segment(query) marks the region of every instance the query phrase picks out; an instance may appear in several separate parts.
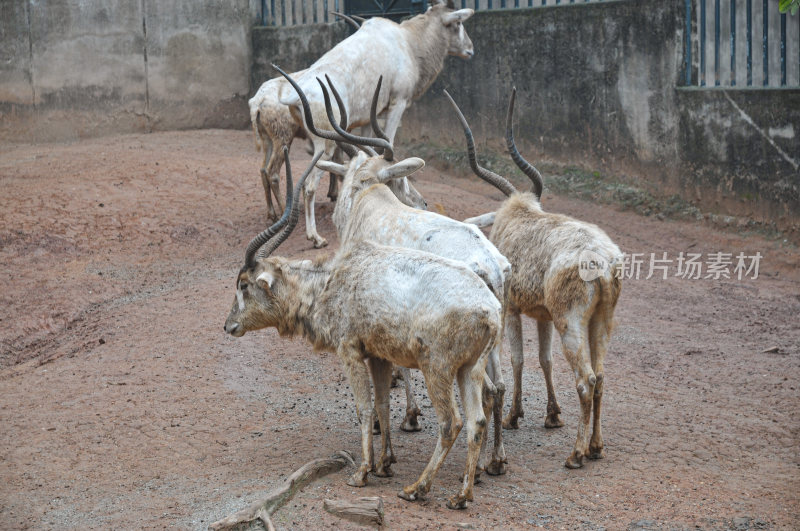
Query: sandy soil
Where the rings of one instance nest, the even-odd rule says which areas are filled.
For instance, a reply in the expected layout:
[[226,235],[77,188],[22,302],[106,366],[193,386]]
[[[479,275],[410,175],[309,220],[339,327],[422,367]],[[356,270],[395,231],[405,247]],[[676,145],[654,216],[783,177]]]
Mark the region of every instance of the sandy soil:
[[[265,225],[265,205],[257,170],[260,160],[248,131],[210,130],[115,137],[69,144],[0,146],[0,520],[0,528],[201,528],[253,501],[304,463],[342,449],[358,454],[359,438],[351,392],[334,355],[313,353],[303,340],[282,340],[271,330],[232,339],[221,329],[233,298],[235,277],[249,239]],[[313,484],[275,515],[282,528],[356,527],[323,512],[322,499],[383,496],[388,528],[719,529],[800,529],[799,391],[800,381],[800,254],[784,243],[714,230],[701,224],[657,220],[546,193],[544,207],[598,223],[627,253],[706,253],[763,254],[758,279],[694,280],[660,276],[626,280],[616,314],[619,322],[607,359],[604,428],[607,457],[574,471],[562,466],[574,443],[578,405],[574,384],[556,340],[555,379],[566,427],[548,431],[543,426],[546,399],[536,351],[535,325],[526,319],[525,417],[519,430],[505,432],[510,467],[506,476],[486,478],[476,489],[476,501],[466,511],[448,511],[443,502],[456,490],[465,455],[463,435],[444,463],[427,502],[407,503],[395,494],[419,475],[434,446],[434,412],[423,397],[423,432],[401,433],[402,391],[393,391],[393,435],[399,459],[392,478],[372,478],[363,490],[346,486],[347,470]],[[428,166],[416,181],[428,201],[457,219],[485,212],[500,202],[500,194],[477,180],[453,177]],[[301,223],[278,253],[294,257],[315,257]],[[318,227],[334,251],[337,243],[330,217],[334,205],[326,200],[317,205]],[[294,167],[302,168],[307,157],[296,148]],[[424,384],[416,374],[417,396],[424,397]],[[510,381],[510,363],[504,355],[505,381]]]

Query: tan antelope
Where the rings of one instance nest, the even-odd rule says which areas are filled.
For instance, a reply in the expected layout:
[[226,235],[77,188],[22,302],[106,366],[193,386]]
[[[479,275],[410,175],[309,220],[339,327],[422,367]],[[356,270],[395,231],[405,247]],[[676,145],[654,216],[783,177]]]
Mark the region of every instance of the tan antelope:
[[[285,210],[280,198],[280,190],[279,171],[284,162],[284,148],[289,148],[295,138],[307,138],[305,130],[293,118],[288,107],[281,104],[278,100],[281,85],[287,83],[281,76],[264,82],[256,93],[248,102],[250,111],[251,124],[255,135],[256,149],[264,154],[260,173],[268,209],[268,217],[273,220],[278,220],[277,212]],[[275,194],[275,202],[277,210],[273,207],[272,194]],[[301,71],[294,75],[300,75]]]
[[[477,175],[509,196],[496,212],[465,220],[481,227],[493,225],[489,238],[510,261],[512,266],[505,320],[507,337],[510,342],[514,380],[511,410],[504,421],[504,427],[518,429],[518,419],[524,416],[521,401],[521,384],[523,361],[521,315],[525,314],[537,321],[540,363],[545,377],[548,399],[545,427],[563,426],[553,387],[551,342],[553,326],[560,333],[565,357],[574,373],[581,409],[576,444],[565,465],[570,468],[581,468],[584,455],[597,460],[604,456],[601,422],[601,409],[604,384],[603,363],[613,326],[613,315],[621,289],[620,275],[623,259],[621,251],[598,226],[562,215],[544,212],[541,207],[542,179],[540,173],[519,154],[513,139],[513,112],[516,89],[513,88],[507,116],[506,137],[508,150],[517,165],[533,182],[533,192],[519,192],[506,179],[478,165],[471,130],[465,118],[449,94],[445,93],[455,109],[464,129],[471,168]],[[603,265],[599,271],[581,271],[582,262],[590,258]],[[589,441],[589,425],[593,415],[592,435]]]

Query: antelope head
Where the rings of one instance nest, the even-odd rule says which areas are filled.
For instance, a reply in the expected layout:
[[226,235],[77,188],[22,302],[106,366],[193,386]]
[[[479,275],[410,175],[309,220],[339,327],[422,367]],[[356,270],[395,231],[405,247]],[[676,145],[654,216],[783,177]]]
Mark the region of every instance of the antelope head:
[[277,292],[283,280],[283,273],[287,262],[284,258],[270,256],[288,237],[296,225],[299,217],[299,201],[294,201],[309,174],[321,155],[315,157],[293,190],[288,148],[284,148],[287,185],[286,208],[281,218],[273,225],[252,239],[246,250],[244,264],[238,274],[236,282],[236,293],[231,309],[224,326],[224,331],[236,337],[240,337],[249,331],[278,325],[285,311]]

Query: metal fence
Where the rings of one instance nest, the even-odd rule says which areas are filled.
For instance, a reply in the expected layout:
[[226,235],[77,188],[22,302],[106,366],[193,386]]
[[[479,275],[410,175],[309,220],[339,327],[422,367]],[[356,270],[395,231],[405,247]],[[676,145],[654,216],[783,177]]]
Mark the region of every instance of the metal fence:
[[454,0],[455,6],[463,8],[472,8],[477,11],[482,10],[490,10],[520,8],[531,7],[541,7],[561,5],[592,3],[602,2],[607,0]]
[[[346,0],[261,0],[261,21],[264,26],[290,26],[334,21],[337,17],[330,15],[330,11],[345,12]],[[563,6],[574,4],[596,3],[610,0],[453,0],[457,8],[472,8],[476,11],[532,7]],[[423,7],[427,8],[427,0],[423,0]]]
[[[686,20],[685,36],[684,83],[688,86],[715,87],[800,87],[800,15],[793,16],[780,13],[778,9],[779,0],[685,0]],[[263,25],[286,26],[331,22],[337,19],[330,11],[345,12],[346,0],[261,0],[261,20]],[[469,7],[477,11],[577,5],[611,0],[454,0],[456,7]],[[422,10],[427,7],[428,0],[422,0]]]
[[685,85],[710,87],[800,87],[800,15],[781,14],[778,9],[778,0],[686,0],[686,59]]
[[330,14],[330,11],[344,12],[344,0],[261,0],[261,24],[265,26],[289,26],[331,22],[339,18]]

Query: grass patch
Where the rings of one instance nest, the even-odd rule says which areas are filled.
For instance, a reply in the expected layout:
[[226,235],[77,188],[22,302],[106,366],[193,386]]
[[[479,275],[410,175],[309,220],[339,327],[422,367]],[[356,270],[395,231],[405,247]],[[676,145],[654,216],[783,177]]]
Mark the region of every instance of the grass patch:
[[614,204],[619,206],[624,210],[632,210],[644,216],[656,216],[660,218],[701,220],[705,217],[699,209],[677,195],[665,197],[657,197],[645,190],[625,183],[618,179],[604,175],[597,171],[588,171],[578,168],[567,168],[559,173],[551,173],[547,175],[548,186],[544,187],[556,193],[607,204]]
[[[786,236],[771,224],[761,223],[748,218],[716,214],[704,212],[677,194],[660,197],[642,188],[632,185],[618,177],[576,167],[566,167],[549,163],[536,164],[544,178],[544,207],[546,211],[546,194],[551,193],[618,207],[622,210],[633,211],[645,217],[655,217],[660,220],[670,219],[677,220],[704,221],[720,229],[734,230],[742,235],[755,234],[771,240],[782,240],[787,243]],[[460,176],[474,178],[465,149],[458,149],[426,143],[408,146],[406,153],[420,157],[433,166]],[[530,181],[505,153],[501,154],[484,149],[477,157],[480,165],[506,178],[519,190],[530,190]]]

